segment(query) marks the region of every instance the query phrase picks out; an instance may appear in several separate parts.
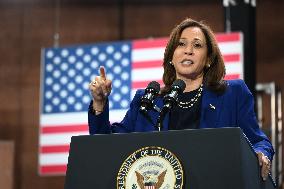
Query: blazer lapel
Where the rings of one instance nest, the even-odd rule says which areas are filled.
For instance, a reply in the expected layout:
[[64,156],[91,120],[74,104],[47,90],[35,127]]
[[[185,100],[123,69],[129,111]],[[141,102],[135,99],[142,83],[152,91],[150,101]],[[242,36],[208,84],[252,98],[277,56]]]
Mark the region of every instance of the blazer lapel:
[[222,95],[218,95],[210,91],[205,87],[203,92],[204,92],[202,96],[201,115],[200,129],[201,128],[213,128],[217,127],[220,113],[223,100]]
[[[223,101],[222,95],[218,95],[210,91],[205,87],[204,88],[204,89],[202,97],[201,111],[200,128],[213,128],[217,127],[218,122],[221,109]],[[163,129],[161,130],[168,130],[169,122],[169,114],[168,112],[165,116],[163,123]],[[161,108],[163,107],[163,100],[162,98],[158,98],[156,102],[156,105]],[[156,121],[160,113],[156,112],[152,112],[151,114],[152,120]]]

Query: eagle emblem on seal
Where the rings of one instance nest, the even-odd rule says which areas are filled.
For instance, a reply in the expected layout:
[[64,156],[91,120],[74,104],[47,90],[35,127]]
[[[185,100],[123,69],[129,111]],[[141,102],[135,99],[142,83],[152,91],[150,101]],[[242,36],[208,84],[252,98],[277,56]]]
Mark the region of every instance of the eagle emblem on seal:
[[158,175],[151,174],[147,175],[144,175],[144,176],[137,171],[135,171],[136,176],[137,178],[137,182],[140,188],[141,189],[159,189],[162,185],[164,182],[165,177],[167,170],[164,171]]
[[182,166],[178,158],[173,153],[166,149],[161,147],[155,146],[150,146],[148,147],[144,147],[137,150],[127,157],[127,158],[122,164],[117,175],[117,189],[164,189],[183,188],[183,171]]

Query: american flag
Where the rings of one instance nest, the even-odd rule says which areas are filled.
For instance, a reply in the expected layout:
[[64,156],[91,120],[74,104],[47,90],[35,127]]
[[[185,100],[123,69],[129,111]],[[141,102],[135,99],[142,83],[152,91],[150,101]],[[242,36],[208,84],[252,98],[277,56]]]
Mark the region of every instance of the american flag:
[[[110,112],[110,122],[120,121],[123,117],[135,92],[139,88],[145,88],[149,82],[154,80],[162,83],[162,61],[165,47],[167,42],[167,38],[157,38],[155,39],[147,39],[85,45],[71,46],[59,48],[42,48],[41,85],[40,127],[39,134],[39,175],[64,175],[66,171],[66,167],[68,160],[69,144],[72,136],[77,135],[88,135],[87,116],[87,112],[91,97],[88,90],[88,84],[98,74],[99,66],[103,65],[106,69],[107,77],[113,81],[113,89],[109,98]],[[226,79],[232,79],[243,78],[243,42],[241,33],[231,33],[229,34],[216,34],[217,40],[226,64]]]

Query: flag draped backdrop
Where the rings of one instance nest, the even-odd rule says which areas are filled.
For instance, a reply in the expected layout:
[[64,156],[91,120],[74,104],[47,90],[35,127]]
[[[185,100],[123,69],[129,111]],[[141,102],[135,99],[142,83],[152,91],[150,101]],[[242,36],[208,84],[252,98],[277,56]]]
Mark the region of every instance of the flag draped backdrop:
[[[65,174],[71,136],[78,135],[88,135],[87,116],[87,112],[91,97],[88,90],[88,84],[98,73],[99,66],[103,65],[106,69],[107,77],[113,81],[112,93],[109,97],[110,115],[110,121],[115,122],[120,121],[123,117],[135,92],[139,88],[145,88],[149,82],[154,80],[159,82],[162,86],[162,61],[165,47],[167,42],[167,38],[158,38],[154,39],[148,39],[128,41],[102,43],[87,45],[70,46],[59,48],[45,48],[42,50],[41,83],[41,95],[39,141],[39,175],[61,175]],[[243,78],[243,41],[241,33],[231,33],[229,34],[217,34],[216,37],[222,54],[225,61],[227,75],[225,79],[232,79]]]

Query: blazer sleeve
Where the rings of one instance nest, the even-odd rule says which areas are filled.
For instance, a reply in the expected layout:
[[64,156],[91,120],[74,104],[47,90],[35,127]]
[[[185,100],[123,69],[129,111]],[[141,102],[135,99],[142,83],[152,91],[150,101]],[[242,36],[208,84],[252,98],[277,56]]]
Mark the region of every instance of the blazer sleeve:
[[90,104],[88,114],[88,120],[89,132],[91,135],[95,134],[99,134],[120,133],[124,133],[133,132],[134,130],[135,124],[137,117],[137,113],[138,113],[141,96],[144,92],[143,90],[138,90],[130,104],[130,107],[122,121],[119,123],[110,123],[109,118],[109,106],[108,101],[102,113],[98,115],[93,114],[91,110],[92,106],[92,101]]
[[253,96],[244,82],[245,81],[239,80],[240,81],[240,85],[238,85],[239,87],[237,91],[237,95],[238,117],[238,125],[243,131],[251,143],[255,152],[261,152],[271,160],[273,159],[274,151],[272,146],[269,140],[265,134],[263,133],[259,127],[258,123],[254,109],[254,100]]

